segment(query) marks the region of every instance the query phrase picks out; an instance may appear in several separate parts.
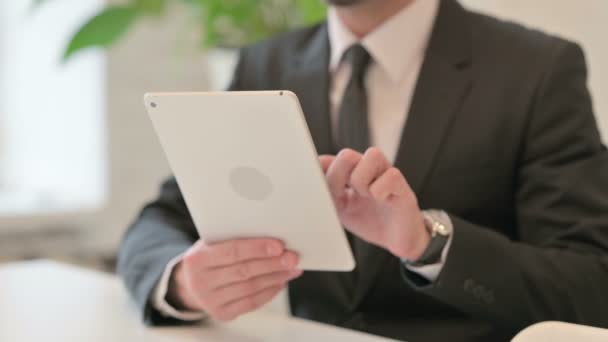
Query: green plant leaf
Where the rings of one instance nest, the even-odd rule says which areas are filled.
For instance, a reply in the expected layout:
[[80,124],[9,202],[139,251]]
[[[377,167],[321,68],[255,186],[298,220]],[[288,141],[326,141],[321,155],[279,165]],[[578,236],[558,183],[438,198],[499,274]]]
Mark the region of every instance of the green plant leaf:
[[134,5],[139,12],[147,14],[156,15],[161,15],[166,7],[166,0],[134,0]]
[[137,16],[138,12],[136,8],[131,6],[110,6],[84,24],[76,34],[72,38],[67,48],[63,57],[64,62],[70,59],[76,53],[84,49],[92,47],[107,47],[119,39],[129,28]]
[[317,23],[325,18],[327,13],[327,6],[320,0],[296,0],[297,7],[301,11],[304,23],[309,24]]

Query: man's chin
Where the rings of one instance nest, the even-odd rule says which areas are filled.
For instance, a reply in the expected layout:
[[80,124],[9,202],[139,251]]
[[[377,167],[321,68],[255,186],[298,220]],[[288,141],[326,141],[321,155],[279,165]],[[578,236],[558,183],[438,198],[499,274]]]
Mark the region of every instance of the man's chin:
[[350,6],[355,5],[361,3],[366,0],[326,0],[329,5],[336,6]]

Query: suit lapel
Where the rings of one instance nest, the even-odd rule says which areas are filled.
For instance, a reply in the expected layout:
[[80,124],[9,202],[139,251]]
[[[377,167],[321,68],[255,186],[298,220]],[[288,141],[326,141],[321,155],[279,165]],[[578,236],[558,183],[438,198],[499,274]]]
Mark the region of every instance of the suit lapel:
[[451,123],[459,109],[472,84],[470,72],[470,37],[466,27],[465,11],[454,1],[449,0],[442,2],[433,34],[429,43],[425,60],[422,66],[412,101],[407,122],[403,130],[400,144],[395,164],[404,174],[413,190],[417,193],[422,192],[425,180],[431,169],[434,160],[446,136]]
[[307,47],[284,78],[284,85],[285,89],[293,91],[299,98],[303,111],[317,150],[318,154],[332,154],[335,152],[333,147],[330,123],[329,108],[329,84],[330,80],[329,69],[329,61],[330,49],[326,26],[325,24],[320,26]]
[[[453,119],[471,86],[471,80],[469,67],[471,54],[470,38],[464,10],[458,3],[452,0],[442,0],[424,60],[413,96],[407,121],[403,129],[395,164],[403,173],[414,191],[420,196],[427,176],[431,170],[434,161],[447,133]],[[366,248],[363,252],[365,264],[360,267],[364,269],[360,276],[355,297],[355,306],[359,306],[378,278],[388,258],[392,257],[389,253],[380,248],[371,245],[363,246],[359,243],[357,248]]]

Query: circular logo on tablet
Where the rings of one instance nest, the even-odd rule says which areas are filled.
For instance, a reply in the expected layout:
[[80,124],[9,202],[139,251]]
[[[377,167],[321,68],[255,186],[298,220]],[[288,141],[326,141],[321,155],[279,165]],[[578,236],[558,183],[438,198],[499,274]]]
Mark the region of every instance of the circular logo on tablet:
[[229,181],[234,191],[242,197],[249,200],[261,201],[266,199],[271,195],[273,188],[270,178],[255,168],[251,167],[237,167],[230,172]]

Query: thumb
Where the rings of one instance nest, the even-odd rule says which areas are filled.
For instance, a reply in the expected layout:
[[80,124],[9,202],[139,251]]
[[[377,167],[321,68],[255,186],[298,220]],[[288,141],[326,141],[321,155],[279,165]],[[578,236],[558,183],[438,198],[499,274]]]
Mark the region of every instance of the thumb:
[[335,159],[337,157],[330,155],[321,155],[320,154],[319,159],[323,172],[326,173],[328,169]]

